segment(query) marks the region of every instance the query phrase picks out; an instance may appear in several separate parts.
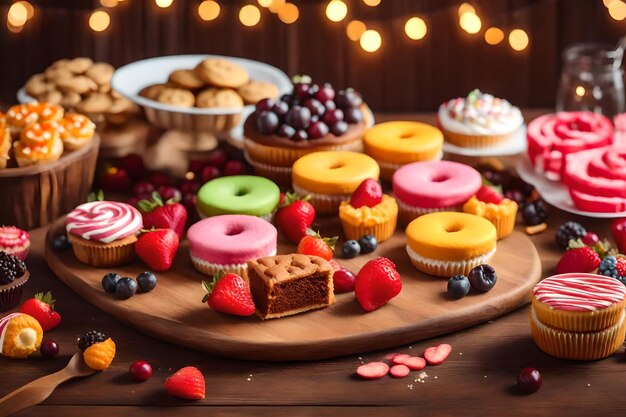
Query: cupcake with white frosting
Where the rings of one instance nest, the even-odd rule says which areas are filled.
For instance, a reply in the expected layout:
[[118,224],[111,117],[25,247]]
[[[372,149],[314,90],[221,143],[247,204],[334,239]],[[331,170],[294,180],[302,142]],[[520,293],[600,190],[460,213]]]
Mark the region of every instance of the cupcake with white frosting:
[[478,90],[474,90],[465,98],[458,98],[447,101],[440,106],[438,112],[438,123],[444,134],[445,141],[457,146],[467,148],[489,148],[497,146],[508,140],[520,129],[524,122],[520,109],[512,105],[506,100],[497,98],[492,95],[483,93]]

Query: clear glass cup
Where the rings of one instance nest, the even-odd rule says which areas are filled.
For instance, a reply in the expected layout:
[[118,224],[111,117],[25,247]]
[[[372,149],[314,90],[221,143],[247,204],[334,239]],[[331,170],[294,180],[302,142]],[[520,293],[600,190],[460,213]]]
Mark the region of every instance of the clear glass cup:
[[604,45],[586,43],[573,45],[565,49],[563,56],[564,61],[557,98],[557,111],[589,111],[602,114],[610,118],[625,111],[624,72],[621,67],[623,51]]

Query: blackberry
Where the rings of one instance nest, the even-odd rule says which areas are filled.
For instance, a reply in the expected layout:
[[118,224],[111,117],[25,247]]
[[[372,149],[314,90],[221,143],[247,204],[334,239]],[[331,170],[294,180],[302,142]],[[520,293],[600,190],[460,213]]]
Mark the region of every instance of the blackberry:
[[91,346],[97,343],[104,342],[107,338],[106,334],[93,330],[87,333],[82,337],[78,339],[78,346],[81,351],[84,351]]
[[584,237],[587,233],[585,228],[581,224],[571,221],[569,221],[560,226],[556,234],[556,241],[559,246],[563,249],[567,249],[570,240]]
[[598,267],[599,274],[610,277],[618,279],[619,278],[619,274],[617,270],[617,259],[613,256],[606,256],[601,262]]
[[7,285],[12,283],[16,279],[20,277],[24,274],[26,270],[26,266],[21,260],[14,256],[3,251],[0,251],[0,285]]
[[523,222],[525,226],[532,226],[543,223],[547,220],[547,214],[546,209],[544,203],[540,200],[536,200],[536,201],[525,204],[522,209],[522,216]]

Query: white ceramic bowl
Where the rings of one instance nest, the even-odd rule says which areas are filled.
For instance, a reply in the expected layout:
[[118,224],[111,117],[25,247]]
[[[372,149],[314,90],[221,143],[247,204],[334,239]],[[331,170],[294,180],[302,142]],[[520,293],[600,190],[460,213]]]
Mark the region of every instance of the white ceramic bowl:
[[216,134],[224,133],[241,124],[249,114],[255,110],[253,105],[244,106],[243,110],[224,108],[182,108],[171,106],[148,99],[139,95],[140,90],[148,86],[166,82],[170,73],[178,69],[192,69],[201,61],[208,58],[217,58],[226,59],[240,65],[248,71],[250,79],[269,82],[276,85],[281,95],[292,91],[292,85],[288,76],[280,70],[270,65],[259,62],[241,58],[213,55],[178,55],[160,57],[137,61],[119,68],[115,72],[111,82],[112,88],[144,109],[148,120],[156,126],[163,129],[196,132],[208,132]]

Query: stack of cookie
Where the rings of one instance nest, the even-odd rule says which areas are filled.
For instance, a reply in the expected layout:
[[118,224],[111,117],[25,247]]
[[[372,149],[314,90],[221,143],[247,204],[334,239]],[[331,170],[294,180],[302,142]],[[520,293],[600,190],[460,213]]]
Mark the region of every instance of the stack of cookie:
[[255,104],[263,98],[277,98],[279,94],[278,88],[271,83],[260,81],[250,80],[248,72],[242,67],[233,62],[222,59],[206,59],[201,62],[193,69],[180,69],[172,72],[166,83],[152,85],[145,88],[140,92],[141,96],[167,105],[184,108],[194,107],[203,108],[242,108],[246,104]]
[[79,57],[72,59],[62,59],[55,62],[42,73],[33,75],[27,82],[25,86],[26,93],[41,102],[45,102],[62,105],[68,111],[76,111],[89,116],[90,119],[97,123],[107,122],[116,125],[124,124],[139,114],[139,108],[130,101],[111,89],[110,81],[114,72],[114,67],[107,63],[101,62],[94,63],[92,59],[84,57]]

